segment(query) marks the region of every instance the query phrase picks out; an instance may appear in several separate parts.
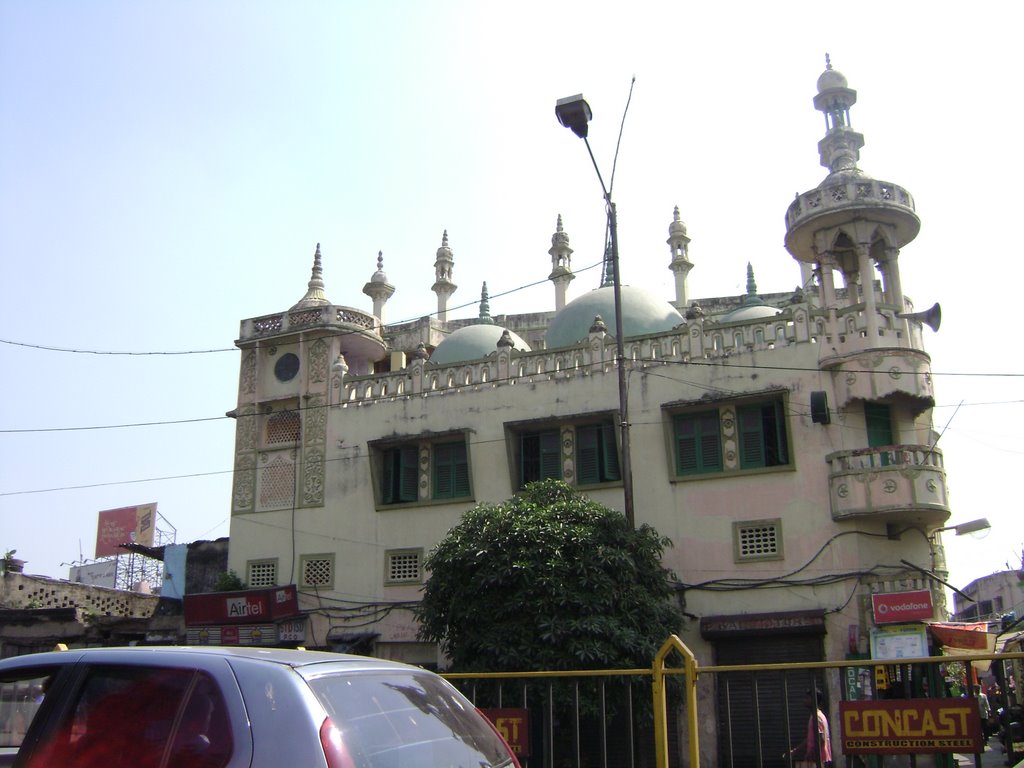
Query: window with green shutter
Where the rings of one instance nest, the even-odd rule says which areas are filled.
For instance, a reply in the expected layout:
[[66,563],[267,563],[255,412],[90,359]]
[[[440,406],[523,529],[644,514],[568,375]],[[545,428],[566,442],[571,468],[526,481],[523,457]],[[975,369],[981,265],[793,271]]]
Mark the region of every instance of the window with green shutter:
[[740,465],[742,469],[785,465],[789,463],[788,452],[782,401],[776,400],[771,402],[740,406],[736,409],[739,432]]
[[720,472],[723,468],[719,414],[717,410],[697,413],[676,415],[673,420],[675,451],[675,466],[677,475],[687,475]]
[[465,497],[470,495],[469,470],[467,456],[466,445],[464,441],[433,445],[433,498],[437,499]]
[[[759,401],[741,401],[737,405],[724,404],[713,410],[676,413],[672,417],[672,429],[675,476],[680,477],[737,470],[748,470],[791,465],[786,422],[785,401],[780,395]],[[724,456],[723,427],[731,439],[734,434],[728,429],[734,411],[735,417],[736,462],[731,457],[727,466]]]
[[524,486],[531,482],[550,478],[561,479],[560,445],[560,434],[558,429],[535,432],[524,432],[519,435],[520,485]]
[[576,475],[578,484],[583,485],[617,481],[621,479],[613,423],[607,422],[599,424],[592,424],[577,426],[575,431],[576,455]]
[[412,502],[417,500],[417,471],[418,451],[416,445],[408,445],[384,450],[382,454],[382,476],[381,501],[385,504],[394,504]]

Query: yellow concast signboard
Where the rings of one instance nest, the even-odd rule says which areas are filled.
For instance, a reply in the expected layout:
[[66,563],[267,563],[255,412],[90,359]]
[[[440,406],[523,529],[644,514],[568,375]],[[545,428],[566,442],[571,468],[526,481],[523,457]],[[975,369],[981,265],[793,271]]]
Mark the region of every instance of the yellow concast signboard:
[[840,701],[840,723],[843,752],[849,754],[973,753],[982,751],[982,734],[978,707],[975,699],[908,699],[881,701]]

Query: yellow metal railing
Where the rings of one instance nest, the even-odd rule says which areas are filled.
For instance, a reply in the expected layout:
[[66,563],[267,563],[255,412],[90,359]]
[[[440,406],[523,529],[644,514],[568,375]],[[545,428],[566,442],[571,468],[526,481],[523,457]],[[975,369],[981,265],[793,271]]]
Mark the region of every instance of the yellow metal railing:
[[[685,723],[689,739],[688,756],[690,768],[700,768],[700,756],[698,725],[697,684],[700,673],[711,675],[735,672],[756,672],[841,669],[852,667],[926,664],[1002,660],[1024,660],[1024,652],[989,652],[881,660],[865,659],[834,661],[701,666],[692,652],[676,635],[671,635],[660,648],[649,668],[606,670],[581,670],[475,673],[447,673],[442,676],[450,680],[484,680],[521,679],[641,677],[651,679],[653,692],[654,750],[656,768],[669,768],[668,715],[666,680],[669,676],[682,676],[684,683]],[[668,660],[676,653],[682,660],[682,667],[669,667]]]

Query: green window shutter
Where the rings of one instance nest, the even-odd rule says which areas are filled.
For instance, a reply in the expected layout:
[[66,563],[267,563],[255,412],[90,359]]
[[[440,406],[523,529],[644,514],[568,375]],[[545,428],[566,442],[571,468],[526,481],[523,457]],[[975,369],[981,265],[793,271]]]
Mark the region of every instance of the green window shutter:
[[409,445],[385,450],[382,455],[381,499],[384,504],[393,504],[416,501],[417,497],[418,475],[417,465],[418,451],[416,445]]
[[433,447],[434,459],[434,471],[433,498],[452,498],[470,495],[467,455],[464,441],[437,445]]
[[540,434],[540,459],[541,479],[561,479],[560,444],[560,434],[558,430],[547,431]]
[[716,472],[723,470],[723,463],[721,447],[721,434],[718,411],[701,415],[700,423],[701,467],[703,472]]
[[737,411],[737,417],[739,428],[740,462],[741,468],[765,467],[765,435],[761,405],[739,407]]
[[674,423],[676,450],[676,474],[683,475],[722,471],[721,442],[718,411],[712,411],[698,414],[675,416]]
[[864,409],[868,443],[868,447],[877,447],[893,445],[895,441],[890,407],[886,404],[865,402]]
[[767,462],[769,466],[784,465],[789,465],[787,434],[784,403],[781,399],[773,401],[771,414],[774,420],[772,427],[772,433],[774,437],[774,443],[769,443],[767,447],[768,451]]
[[600,425],[585,425],[576,428],[576,475],[578,484],[593,484],[601,482],[600,465],[600,453],[599,436]]
[[[881,447],[895,444],[895,439],[890,406],[880,403],[864,402],[864,408],[868,447]],[[882,466],[886,466],[891,463],[890,452],[882,452],[879,458]]]
[[551,478],[561,479],[560,444],[560,434],[558,430],[551,430],[542,432],[528,432],[520,434],[519,439],[520,461],[520,486],[524,486],[531,482]]
[[395,471],[395,465],[397,458],[397,451],[392,449],[383,451],[382,456],[381,495],[381,501],[385,504],[395,503],[394,485]]
[[540,458],[539,435],[535,433],[524,433],[519,436],[519,453],[520,487],[524,486],[529,483],[540,479]]
[[409,502],[416,501],[417,497],[418,474],[417,465],[417,448],[413,446],[402,446],[398,451],[397,494],[396,502]]
[[602,464],[602,480],[607,481],[617,481],[621,479],[619,467],[617,447],[615,439],[614,428],[613,424],[602,424],[599,433],[601,439],[600,443]]

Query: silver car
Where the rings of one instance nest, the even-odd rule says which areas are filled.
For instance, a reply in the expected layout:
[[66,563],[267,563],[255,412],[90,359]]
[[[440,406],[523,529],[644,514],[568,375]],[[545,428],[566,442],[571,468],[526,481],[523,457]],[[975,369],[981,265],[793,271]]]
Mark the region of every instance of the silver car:
[[100,768],[307,768],[459,768],[518,767],[518,761],[490,723],[473,705],[438,675],[410,666],[372,658],[297,650],[215,647],[139,647],[84,649],[27,655],[0,661],[0,766]]

